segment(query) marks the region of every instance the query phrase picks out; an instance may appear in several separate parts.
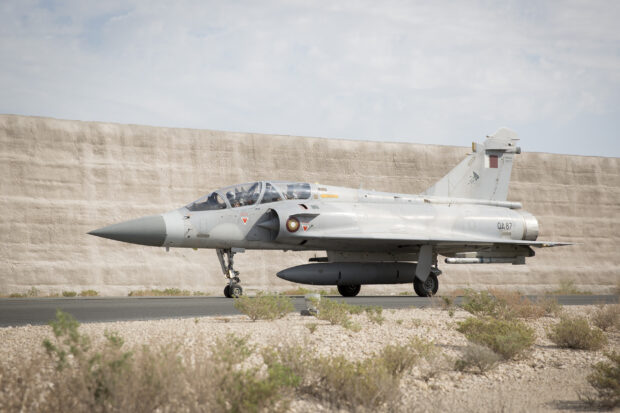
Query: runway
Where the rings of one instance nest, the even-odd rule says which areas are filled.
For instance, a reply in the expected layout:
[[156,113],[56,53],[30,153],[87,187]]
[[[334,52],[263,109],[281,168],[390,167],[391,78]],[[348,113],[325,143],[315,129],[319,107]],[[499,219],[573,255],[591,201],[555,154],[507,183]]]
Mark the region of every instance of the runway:
[[[0,299],[0,327],[45,324],[55,317],[56,308],[71,314],[81,323],[179,318],[234,315],[241,314],[233,307],[233,300],[222,297],[96,297],[92,298],[56,298]],[[362,296],[351,298],[343,298],[339,296],[329,296],[328,299],[344,300],[349,303],[364,306],[380,306],[386,309],[392,309],[412,307],[427,307],[432,305],[431,299],[414,296]],[[618,303],[618,295],[572,295],[570,296],[555,296],[561,305],[592,305],[602,303]],[[297,312],[305,308],[304,297],[294,295],[293,302]],[[457,298],[458,304],[462,298]]]

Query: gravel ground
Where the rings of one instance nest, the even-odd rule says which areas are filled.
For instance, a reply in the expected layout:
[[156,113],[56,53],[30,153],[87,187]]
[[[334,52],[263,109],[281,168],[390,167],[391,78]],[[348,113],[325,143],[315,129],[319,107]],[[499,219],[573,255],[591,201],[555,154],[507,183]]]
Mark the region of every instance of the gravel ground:
[[[322,321],[292,313],[280,320],[251,322],[246,316],[241,316],[82,324],[80,330],[94,338],[101,338],[105,330],[117,331],[129,346],[149,343],[155,345],[174,341],[196,350],[213,344],[217,338],[233,333],[249,337],[250,344],[276,347],[288,344],[303,344],[320,354],[343,355],[351,360],[370,356],[389,343],[403,343],[415,336],[434,342],[441,348],[444,355],[430,365],[422,363],[401,381],[402,398],[400,405],[402,411],[501,411],[582,411],[588,407],[580,402],[578,393],[587,388],[586,378],[592,364],[605,359],[604,350],[620,349],[620,332],[606,332],[609,342],[605,349],[596,352],[560,349],[546,338],[545,329],[559,320],[551,317],[545,317],[527,322],[537,333],[536,343],[528,355],[519,360],[503,363],[485,375],[452,371],[452,364],[467,343],[463,335],[455,330],[456,323],[471,315],[458,309],[452,318],[442,309],[425,309],[384,310],[385,321],[381,325],[370,322],[365,315],[352,316],[353,320],[363,326],[360,332],[354,332]],[[41,343],[43,339],[52,335],[50,327],[43,326],[0,328],[0,359],[3,364],[18,368],[22,362],[43,351]],[[297,400],[291,404],[291,411],[332,411],[328,406],[322,406],[313,401]],[[594,307],[575,306],[565,308],[566,313],[587,315]],[[314,333],[306,326],[310,323],[319,323]]]

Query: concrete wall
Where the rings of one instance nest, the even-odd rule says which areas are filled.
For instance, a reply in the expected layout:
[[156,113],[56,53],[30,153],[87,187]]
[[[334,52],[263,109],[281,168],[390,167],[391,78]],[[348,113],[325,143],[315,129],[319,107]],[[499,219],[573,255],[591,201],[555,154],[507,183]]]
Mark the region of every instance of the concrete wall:
[[[0,293],[22,292],[34,285],[45,293],[92,288],[109,295],[123,295],[134,289],[174,287],[220,293],[225,283],[213,250],[171,250],[120,243],[86,235],[87,231],[130,218],[166,211],[185,204],[220,186],[262,179],[296,180],[417,194],[436,181],[464,157],[468,148],[413,144],[368,142],[154,127],[1,115],[0,124]],[[463,286],[482,287],[501,285],[518,288],[527,292],[554,288],[560,280],[573,280],[584,288],[599,292],[610,291],[620,280],[620,158],[570,156],[539,153],[524,153],[517,158],[508,199],[519,201],[541,221],[541,239],[581,243],[576,246],[541,250],[524,266],[498,265],[442,266],[441,291]],[[281,290],[295,286],[274,276],[279,269],[306,262],[312,254],[250,251],[235,258],[246,289]],[[412,286],[365,287],[362,292],[399,292]],[[523,136],[522,145],[526,151],[531,137]]]

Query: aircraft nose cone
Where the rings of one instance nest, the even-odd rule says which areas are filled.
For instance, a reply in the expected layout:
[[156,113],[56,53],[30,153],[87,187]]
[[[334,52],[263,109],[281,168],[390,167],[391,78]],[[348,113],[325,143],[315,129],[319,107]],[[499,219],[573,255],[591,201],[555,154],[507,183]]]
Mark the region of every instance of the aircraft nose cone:
[[90,232],[88,234],[119,241],[150,246],[162,246],[166,237],[166,227],[164,219],[161,215],[154,215],[131,220],[97,229]]

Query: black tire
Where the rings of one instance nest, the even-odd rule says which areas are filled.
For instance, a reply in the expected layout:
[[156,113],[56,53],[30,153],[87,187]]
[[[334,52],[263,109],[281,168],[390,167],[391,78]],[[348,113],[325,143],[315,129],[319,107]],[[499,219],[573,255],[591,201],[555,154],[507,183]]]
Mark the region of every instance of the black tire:
[[337,288],[342,297],[353,297],[357,296],[361,289],[361,285],[338,285]]
[[224,296],[227,298],[232,298],[230,294],[230,285],[226,285],[224,289]]
[[236,298],[237,298],[243,295],[243,291],[242,287],[238,284],[232,284],[232,286],[230,288],[230,293],[231,297]]
[[433,296],[437,293],[439,285],[438,279],[436,275],[432,273],[430,273],[425,282],[420,281],[417,277],[414,280],[414,290],[418,296],[424,297]]
[[419,296],[422,296],[422,292],[421,294],[419,287],[419,283],[415,282],[417,281],[417,278],[414,278],[413,288],[415,293]]

